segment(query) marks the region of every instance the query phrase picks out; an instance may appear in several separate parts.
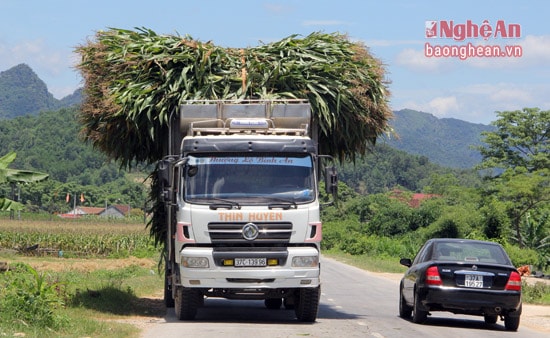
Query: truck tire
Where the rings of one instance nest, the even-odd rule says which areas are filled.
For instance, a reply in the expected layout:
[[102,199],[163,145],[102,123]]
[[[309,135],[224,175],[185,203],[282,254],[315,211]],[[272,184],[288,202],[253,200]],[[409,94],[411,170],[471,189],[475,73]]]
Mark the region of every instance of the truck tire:
[[180,320],[193,320],[201,303],[199,298],[203,296],[198,291],[191,288],[187,288],[180,286],[176,286],[175,307],[175,311],[176,317]]
[[295,313],[298,320],[304,322],[314,322],[316,319],[319,305],[320,293],[320,286],[316,288],[303,288],[299,289],[297,297],[297,302],[295,305]]

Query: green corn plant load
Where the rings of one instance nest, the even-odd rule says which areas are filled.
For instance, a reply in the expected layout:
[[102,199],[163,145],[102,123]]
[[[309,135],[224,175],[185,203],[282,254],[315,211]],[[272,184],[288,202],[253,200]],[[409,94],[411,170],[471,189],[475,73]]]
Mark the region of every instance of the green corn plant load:
[[[319,127],[319,152],[337,157],[340,161],[355,160],[356,156],[366,154],[379,135],[389,130],[388,122],[392,114],[388,104],[388,91],[383,64],[369,53],[368,49],[360,42],[352,42],[345,35],[314,32],[304,37],[293,35],[279,41],[248,48],[225,48],[196,40],[189,36],[160,35],[149,29],[141,28],[133,30],[111,28],[96,33],[94,38],[75,48],[81,59],[76,67],[84,78],[84,98],[80,115],[83,138],[126,168],[139,163],[154,163],[160,159],[166,146],[167,125],[170,116],[184,100],[225,99],[235,100],[250,99],[308,99],[311,105],[313,117]],[[159,234],[153,226],[152,231],[159,240]]]

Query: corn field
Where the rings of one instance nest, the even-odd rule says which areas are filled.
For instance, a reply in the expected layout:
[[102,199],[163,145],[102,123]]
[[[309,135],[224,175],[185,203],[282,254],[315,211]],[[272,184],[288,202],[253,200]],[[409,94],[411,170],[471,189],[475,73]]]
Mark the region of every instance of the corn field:
[[28,255],[51,255],[69,257],[126,257],[134,255],[153,255],[155,251],[153,240],[143,224],[122,224],[104,223],[91,221],[87,222],[25,221],[1,221],[0,226],[0,252]]

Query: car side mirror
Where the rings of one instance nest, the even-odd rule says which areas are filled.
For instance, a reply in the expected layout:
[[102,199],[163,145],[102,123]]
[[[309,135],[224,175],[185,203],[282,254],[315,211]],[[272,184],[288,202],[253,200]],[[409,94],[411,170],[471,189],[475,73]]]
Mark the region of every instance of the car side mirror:
[[401,258],[400,260],[400,264],[406,266],[406,267],[410,267],[412,264],[411,259],[407,258]]

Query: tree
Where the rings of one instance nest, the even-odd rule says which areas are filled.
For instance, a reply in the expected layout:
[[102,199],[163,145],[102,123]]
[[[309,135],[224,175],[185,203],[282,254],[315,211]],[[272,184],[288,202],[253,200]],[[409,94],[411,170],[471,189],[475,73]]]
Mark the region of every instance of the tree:
[[502,172],[499,176],[489,177],[488,194],[495,194],[499,200],[505,203],[505,208],[511,224],[515,239],[521,248],[526,245],[522,236],[522,225],[525,221],[525,217],[531,213],[542,212],[549,209],[550,195],[550,150],[549,145],[550,111],[542,111],[537,108],[524,108],[524,110],[497,112],[499,118],[492,124],[498,128],[493,132],[483,132],[485,146],[478,147],[483,157],[480,169],[492,169],[499,168]]
[[525,223],[526,217],[531,213],[542,212],[549,209],[550,197],[550,169],[542,169],[531,173],[518,173],[510,170],[504,173],[501,178],[495,181],[495,191],[499,197],[499,199],[505,203],[507,212],[514,232],[514,238],[520,247],[524,247],[526,243],[523,236],[522,224]]
[[[9,169],[8,166],[10,164],[16,159],[16,152],[9,152],[9,153],[0,158],[0,184],[7,183],[12,184],[12,192],[17,183],[29,183],[41,181],[47,179],[48,175],[44,173],[23,170]],[[23,206],[22,204],[4,197],[0,197],[0,210],[4,211],[7,210],[22,210]]]
[[550,168],[550,151],[549,147],[550,117],[550,111],[542,111],[537,108],[525,108],[522,110],[497,112],[499,118],[491,124],[497,127],[497,130],[492,132],[482,132],[482,141],[488,146],[481,146],[477,147],[483,158],[480,169],[487,169],[500,168],[505,169],[509,168],[524,167],[530,172],[546,168]]

